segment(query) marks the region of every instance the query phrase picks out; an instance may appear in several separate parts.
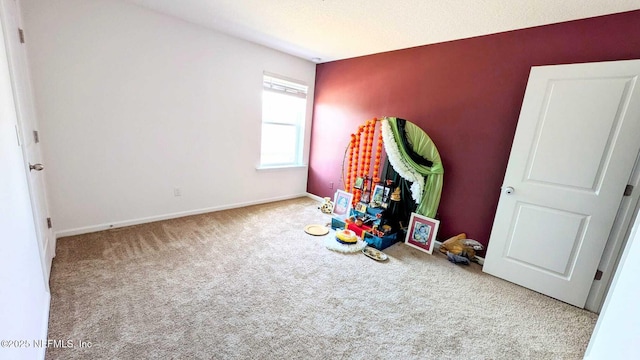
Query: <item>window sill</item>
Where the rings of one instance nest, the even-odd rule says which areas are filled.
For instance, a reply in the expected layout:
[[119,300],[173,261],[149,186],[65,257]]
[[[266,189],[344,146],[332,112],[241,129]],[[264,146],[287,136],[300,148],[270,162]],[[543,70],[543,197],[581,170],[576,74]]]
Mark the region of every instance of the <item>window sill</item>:
[[276,170],[295,169],[302,169],[302,168],[306,169],[308,165],[304,164],[301,164],[297,165],[258,165],[255,169],[259,171],[270,170]]

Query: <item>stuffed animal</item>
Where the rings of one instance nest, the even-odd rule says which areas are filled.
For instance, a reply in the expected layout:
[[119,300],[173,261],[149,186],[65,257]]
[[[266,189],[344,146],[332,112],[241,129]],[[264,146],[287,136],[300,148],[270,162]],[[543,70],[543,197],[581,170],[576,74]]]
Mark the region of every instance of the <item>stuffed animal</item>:
[[320,209],[322,213],[329,214],[331,214],[333,211],[333,202],[332,202],[330,197],[326,197],[325,196],[324,201],[319,208]]
[[476,261],[475,258],[476,251],[480,251],[484,249],[483,245],[476,240],[466,239],[466,233],[461,233],[461,234],[454,236],[443,242],[439,249],[439,251],[445,254],[449,253],[452,254],[465,257],[472,261]]

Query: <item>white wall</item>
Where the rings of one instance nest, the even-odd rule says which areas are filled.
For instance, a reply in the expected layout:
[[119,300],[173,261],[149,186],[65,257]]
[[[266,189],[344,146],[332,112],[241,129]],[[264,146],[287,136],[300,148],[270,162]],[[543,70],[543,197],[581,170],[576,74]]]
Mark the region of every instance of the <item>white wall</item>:
[[[305,162],[307,158],[316,64],[248,42],[234,38],[118,0],[23,0],[23,11],[27,42],[43,145],[52,215],[58,235],[67,235],[169,216],[223,208],[302,195],[306,192],[307,170],[303,168],[258,172],[255,167],[259,163],[262,74],[266,71],[305,81],[310,87],[306,132]],[[181,187],[183,196],[174,198],[174,187]]]
[[[33,340],[46,338],[50,295],[46,289],[29,195],[25,164],[21,148],[18,144],[16,132],[17,121],[3,36],[3,31],[0,30],[0,185],[0,338],[3,342],[0,348],[0,359],[38,359],[44,357],[44,348],[26,347],[27,343],[3,343],[7,340]],[[8,34],[11,29],[6,29]]]
[[624,359],[640,359],[640,307],[638,303],[640,296],[640,283],[637,278],[640,273],[640,216],[638,216],[628,241],[610,289],[608,293],[593,334],[585,355],[585,359],[593,360]]

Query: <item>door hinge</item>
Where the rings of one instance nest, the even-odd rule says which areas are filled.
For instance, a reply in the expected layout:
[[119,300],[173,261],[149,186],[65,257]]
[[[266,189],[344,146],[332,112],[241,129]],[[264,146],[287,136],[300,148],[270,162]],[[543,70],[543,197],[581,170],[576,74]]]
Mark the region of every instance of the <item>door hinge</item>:
[[634,186],[629,184],[627,184],[623,195],[626,196],[631,196],[632,192],[633,192]]
[[25,43],[24,33],[23,29],[19,28],[18,31],[19,35],[20,43]]
[[603,273],[601,270],[597,270],[595,276],[594,275],[594,280],[601,280]]
[[34,130],[33,132],[34,138],[35,143],[39,143],[39,135],[38,131]]
[[52,221],[50,217],[49,217],[46,219],[47,223],[47,226],[50,230],[52,227]]

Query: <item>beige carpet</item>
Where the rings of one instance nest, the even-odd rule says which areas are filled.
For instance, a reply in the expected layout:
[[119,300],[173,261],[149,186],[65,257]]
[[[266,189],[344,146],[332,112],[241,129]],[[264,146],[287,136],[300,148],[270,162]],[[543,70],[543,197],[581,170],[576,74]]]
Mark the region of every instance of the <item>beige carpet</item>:
[[597,317],[593,314],[482,273],[477,265],[466,267],[450,264],[443,255],[428,255],[399,243],[387,249],[388,263],[378,263],[361,254],[345,255],[324,249],[323,238],[304,234],[303,228],[306,224],[327,222],[329,217],[319,212],[316,202],[306,198],[292,200],[59,239],[51,280],[52,303],[48,338],[91,342],[91,348],[48,349],[48,359],[581,359]]

